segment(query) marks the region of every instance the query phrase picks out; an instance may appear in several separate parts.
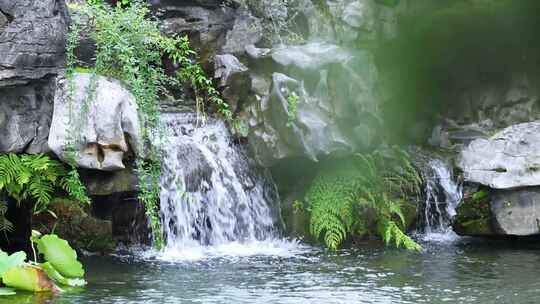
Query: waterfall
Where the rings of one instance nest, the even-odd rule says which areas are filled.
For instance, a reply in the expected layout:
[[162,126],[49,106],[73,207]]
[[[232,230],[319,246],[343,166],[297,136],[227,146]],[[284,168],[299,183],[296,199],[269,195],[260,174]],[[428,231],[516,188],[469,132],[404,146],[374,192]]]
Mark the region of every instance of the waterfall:
[[462,186],[455,181],[448,165],[443,161],[439,159],[433,159],[428,162],[428,167],[424,174],[424,178],[426,182],[425,189],[425,200],[423,216],[424,224],[424,239],[440,241],[452,239],[456,236],[451,227],[451,219],[456,213],[455,209],[462,199]]
[[191,114],[167,114],[162,116],[169,133],[165,144],[162,169],[160,198],[162,227],[166,242],[166,252],[181,256],[189,255],[196,251],[195,255],[204,255],[206,250],[229,244],[245,244],[273,239],[276,235],[276,227],[281,222],[278,204],[279,200],[275,186],[265,171],[257,167],[245,154],[242,148],[234,142],[226,126],[221,120],[209,119],[203,126],[198,126],[196,115]]

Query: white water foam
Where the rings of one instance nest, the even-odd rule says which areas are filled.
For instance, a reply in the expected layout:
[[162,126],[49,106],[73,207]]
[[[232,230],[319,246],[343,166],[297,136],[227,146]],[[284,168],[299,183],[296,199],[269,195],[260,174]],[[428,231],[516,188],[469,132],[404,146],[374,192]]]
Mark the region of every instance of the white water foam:
[[164,250],[160,252],[148,252],[149,256],[166,261],[194,261],[218,257],[234,257],[263,255],[284,257],[293,255],[300,249],[299,242],[280,240],[276,228],[281,222],[279,213],[279,199],[275,186],[262,169],[253,164],[240,147],[236,145],[223,122],[216,120],[209,120],[206,125],[200,127],[192,114],[176,114],[163,117],[169,130],[169,135],[163,151],[164,155],[161,183],[161,220],[166,243]]

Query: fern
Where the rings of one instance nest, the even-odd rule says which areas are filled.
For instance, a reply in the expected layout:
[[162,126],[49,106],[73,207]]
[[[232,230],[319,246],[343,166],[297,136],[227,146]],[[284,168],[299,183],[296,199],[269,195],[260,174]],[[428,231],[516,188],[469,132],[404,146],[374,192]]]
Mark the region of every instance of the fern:
[[[34,200],[34,212],[38,213],[46,210],[57,188],[62,188],[73,198],[83,203],[89,203],[90,200],[86,194],[86,190],[79,178],[78,173],[74,177],[73,170],[68,172],[60,162],[51,159],[47,156],[42,154],[36,155],[27,155],[5,154],[0,156],[0,194],[6,194],[16,200],[19,204],[23,201],[28,200]],[[0,204],[0,221],[2,216],[2,207]],[[0,231],[3,225],[0,223]]]
[[311,207],[310,233],[317,239],[323,238],[326,245],[330,249],[335,250],[345,241],[350,234],[355,223],[354,214],[355,208],[354,203],[355,181],[352,175],[356,173],[349,170],[337,170],[339,171],[328,173],[323,173],[316,177],[311,187],[306,195],[306,199]]
[[[394,154],[389,158],[380,153],[360,154],[353,160],[337,166],[321,169],[321,173],[315,179],[306,195],[306,199],[311,207],[311,218],[310,233],[317,239],[323,239],[327,247],[333,250],[337,249],[346,239],[360,231],[366,231],[369,221],[374,221],[376,225],[375,233],[388,245],[411,250],[418,250],[422,248],[402,231],[406,225],[405,217],[402,211],[402,206],[407,203],[405,199],[411,196],[420,195],[420,187],[422,182],[419,174],[410,162],[407,153],[397,148],[390,151]],[[365,214],[375,214],[375,219],[368,219]]]

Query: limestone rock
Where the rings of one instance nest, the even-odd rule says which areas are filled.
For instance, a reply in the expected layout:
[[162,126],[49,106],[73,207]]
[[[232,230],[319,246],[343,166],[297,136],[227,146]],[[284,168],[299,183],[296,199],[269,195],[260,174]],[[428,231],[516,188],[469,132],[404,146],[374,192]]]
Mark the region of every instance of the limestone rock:
[[72,102],[73,112],[72,122],[69,121],[69,102],[66,91],[67,84],[65,80],[59,80],[54,102],[54,110],[48,143],[52,151],[62,160],[67,161],[68,156],[66,150],[70,137],[80,135],[80,139],[75,143],[76,159],[78,167],[110,171],[124,169],[123,159],[126,152],[130,151],[138,155],[141,142],[139,122],[135,100],[131,93],[122,86],[119,81],[96,75],[95,86],[95,91],[93,98],[88,98],[87,89],[91,83],[91,75],[75,73],[74,78],[75,90]]
[[461,151],[458,163],[458,166],[463,170],[465,180],[471,182],[479,183],[497,189],[504,189],[528,186],[535,186],[540,185],[540,121],[534,121],[536,122],[524,123],[511,126],[501,131],[488,139],[477,139],[473,141],[465,148]]
[[533,187],[531,188],[525,188],[514,190],[499,190],[494,193],[491,203],[491,212],[493,216],[492,222],[497,234],[524,236],[540,234],[540,187]]
[[0,34],[0,82],[0,86],[24,84],[32,80],[44,78],[45,76],[57,74],[57,69],[64,64],[65,40],[65,35],[67,31],[67,10],[63,0],[22,0],[18,1],[6,0],[0,0],[0,11],[8,15],[13,19]]
[[49,128],[52,120],[54,92],[55,81],[53,77],[42,81],[35,81],[30,84],[14,87],[0,88],[0,153],[45,153],[49,151],[47,140],[49,133]]

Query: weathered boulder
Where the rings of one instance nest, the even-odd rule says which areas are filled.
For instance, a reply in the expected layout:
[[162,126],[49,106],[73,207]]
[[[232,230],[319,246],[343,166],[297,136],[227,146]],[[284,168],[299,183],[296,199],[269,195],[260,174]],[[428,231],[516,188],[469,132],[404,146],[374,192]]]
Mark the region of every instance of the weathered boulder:
[[65,35],[67,31],[67,10],[63,0],[42,0],[38,1],[30,0],[13,1],[9,0],[0,0],[0,10],[8,20],[12,19],[4,30],[0,32],[0,81],[0,86],[24,84],[32,80],[41,79],[50,75],[56,75],[58,68],[64,64],[65,40]]
[[523,188],[515,190],[502,190],[494,191],[491,202],[491,212],[493,216],[492,223],[497,234],[524,236],[540,234],[540,188],[535,187]]
[[[70,140],[76,139],[74,145],[76,162],[79,167],[109,171],[124,169],[123,158],[128,151],[138,155],[141,143],[140,129],[136,103],[133,95],[116,80],[97,75],[94,82],[90,74],[75,73],[74,78],[74,92],[72,100],[68,98],[66,89],[67,83],[65,79],[59,80],[54,101],[54,110],[48,143],[52,151],[62,160],[68,161],[68,150]],[[73,111],[70,118],[70,107]],[[90,85],[95,86],[94,90]]]
[[511,126],[499,132],[488,139],[477,139],[473,141],[465,148],[461,152],[459,157],[458,166],[463,170],[465,180],[471,182],[479,183],[497,189],[504,189],[527,186],[535,186],[540,185],[540,121],[534,121],[536,122],[524,123]]
[[47,143],[53,110],[54,88],[55,82],[54,78],[49,78],[42,81],[35,81],[27,85],[12,87],[0,87],[0,153],[44,153],[49,151]]

